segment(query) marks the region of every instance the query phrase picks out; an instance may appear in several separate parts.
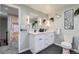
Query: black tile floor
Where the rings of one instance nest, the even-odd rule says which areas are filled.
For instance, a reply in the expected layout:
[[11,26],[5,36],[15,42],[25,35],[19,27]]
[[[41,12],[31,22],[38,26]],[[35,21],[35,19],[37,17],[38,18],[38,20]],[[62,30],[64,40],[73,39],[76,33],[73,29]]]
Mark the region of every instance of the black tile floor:
[[[55,46],[54,44],[50,46],[43,50],[36,54],[62,54],[62,47],[60,47],[56,45]],[[19,54],[31,54],[33,53],[29,50],[27,51],[26,51],[22,53]],[[73,51],[70,51],[71,54],[77,54]]]

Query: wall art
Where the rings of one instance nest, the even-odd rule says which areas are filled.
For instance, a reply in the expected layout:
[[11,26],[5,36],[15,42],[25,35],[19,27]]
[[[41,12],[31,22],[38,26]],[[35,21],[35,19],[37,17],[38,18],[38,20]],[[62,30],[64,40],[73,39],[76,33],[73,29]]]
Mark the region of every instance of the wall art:
[[74,28],[74,11],[75,10],[71,9],[64,12],[64,29],[69,30],[73,30]]

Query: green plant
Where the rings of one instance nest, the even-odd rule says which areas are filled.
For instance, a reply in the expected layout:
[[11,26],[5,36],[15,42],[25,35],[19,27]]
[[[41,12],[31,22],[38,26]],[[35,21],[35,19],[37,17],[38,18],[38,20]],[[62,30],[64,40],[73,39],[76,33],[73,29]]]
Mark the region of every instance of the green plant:
[[35,27],[35,24],[39,23],[36,21],[35,20],[33,24],[32,22],[32,29],[33,27],[34,25]]
[[75,11],[74,15],[76,16],[79,15],[79,9],[78,7]]

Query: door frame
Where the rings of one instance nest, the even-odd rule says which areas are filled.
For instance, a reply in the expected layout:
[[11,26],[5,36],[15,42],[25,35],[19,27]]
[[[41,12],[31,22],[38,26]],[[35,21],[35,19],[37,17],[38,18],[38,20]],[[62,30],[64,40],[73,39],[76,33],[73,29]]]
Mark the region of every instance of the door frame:
[[19,32],[18,39],[18,54],[20,51],[20,9],[21,11],[20,7],[19,7],[15,5],[9,4],[4,4],[7,6],[18,9],[18,21],[19,25],[18,23],[19,28]]

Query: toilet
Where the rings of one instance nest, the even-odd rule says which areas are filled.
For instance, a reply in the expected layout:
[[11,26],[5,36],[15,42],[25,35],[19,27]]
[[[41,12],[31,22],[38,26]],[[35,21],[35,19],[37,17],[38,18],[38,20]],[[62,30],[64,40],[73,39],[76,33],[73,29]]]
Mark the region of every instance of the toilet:
[[63,54],[70,54],[70,50],[72,47],[72,43],[71,45],[72,41],[72,36],[68,35],[64,35],[64,40],[65,41],[61,42],[61,45],[63,49]]
[[62,41],[61,45],[63,48],[63,54],[70,54],[70,50],[72,47],[71,43],[63,42]]

